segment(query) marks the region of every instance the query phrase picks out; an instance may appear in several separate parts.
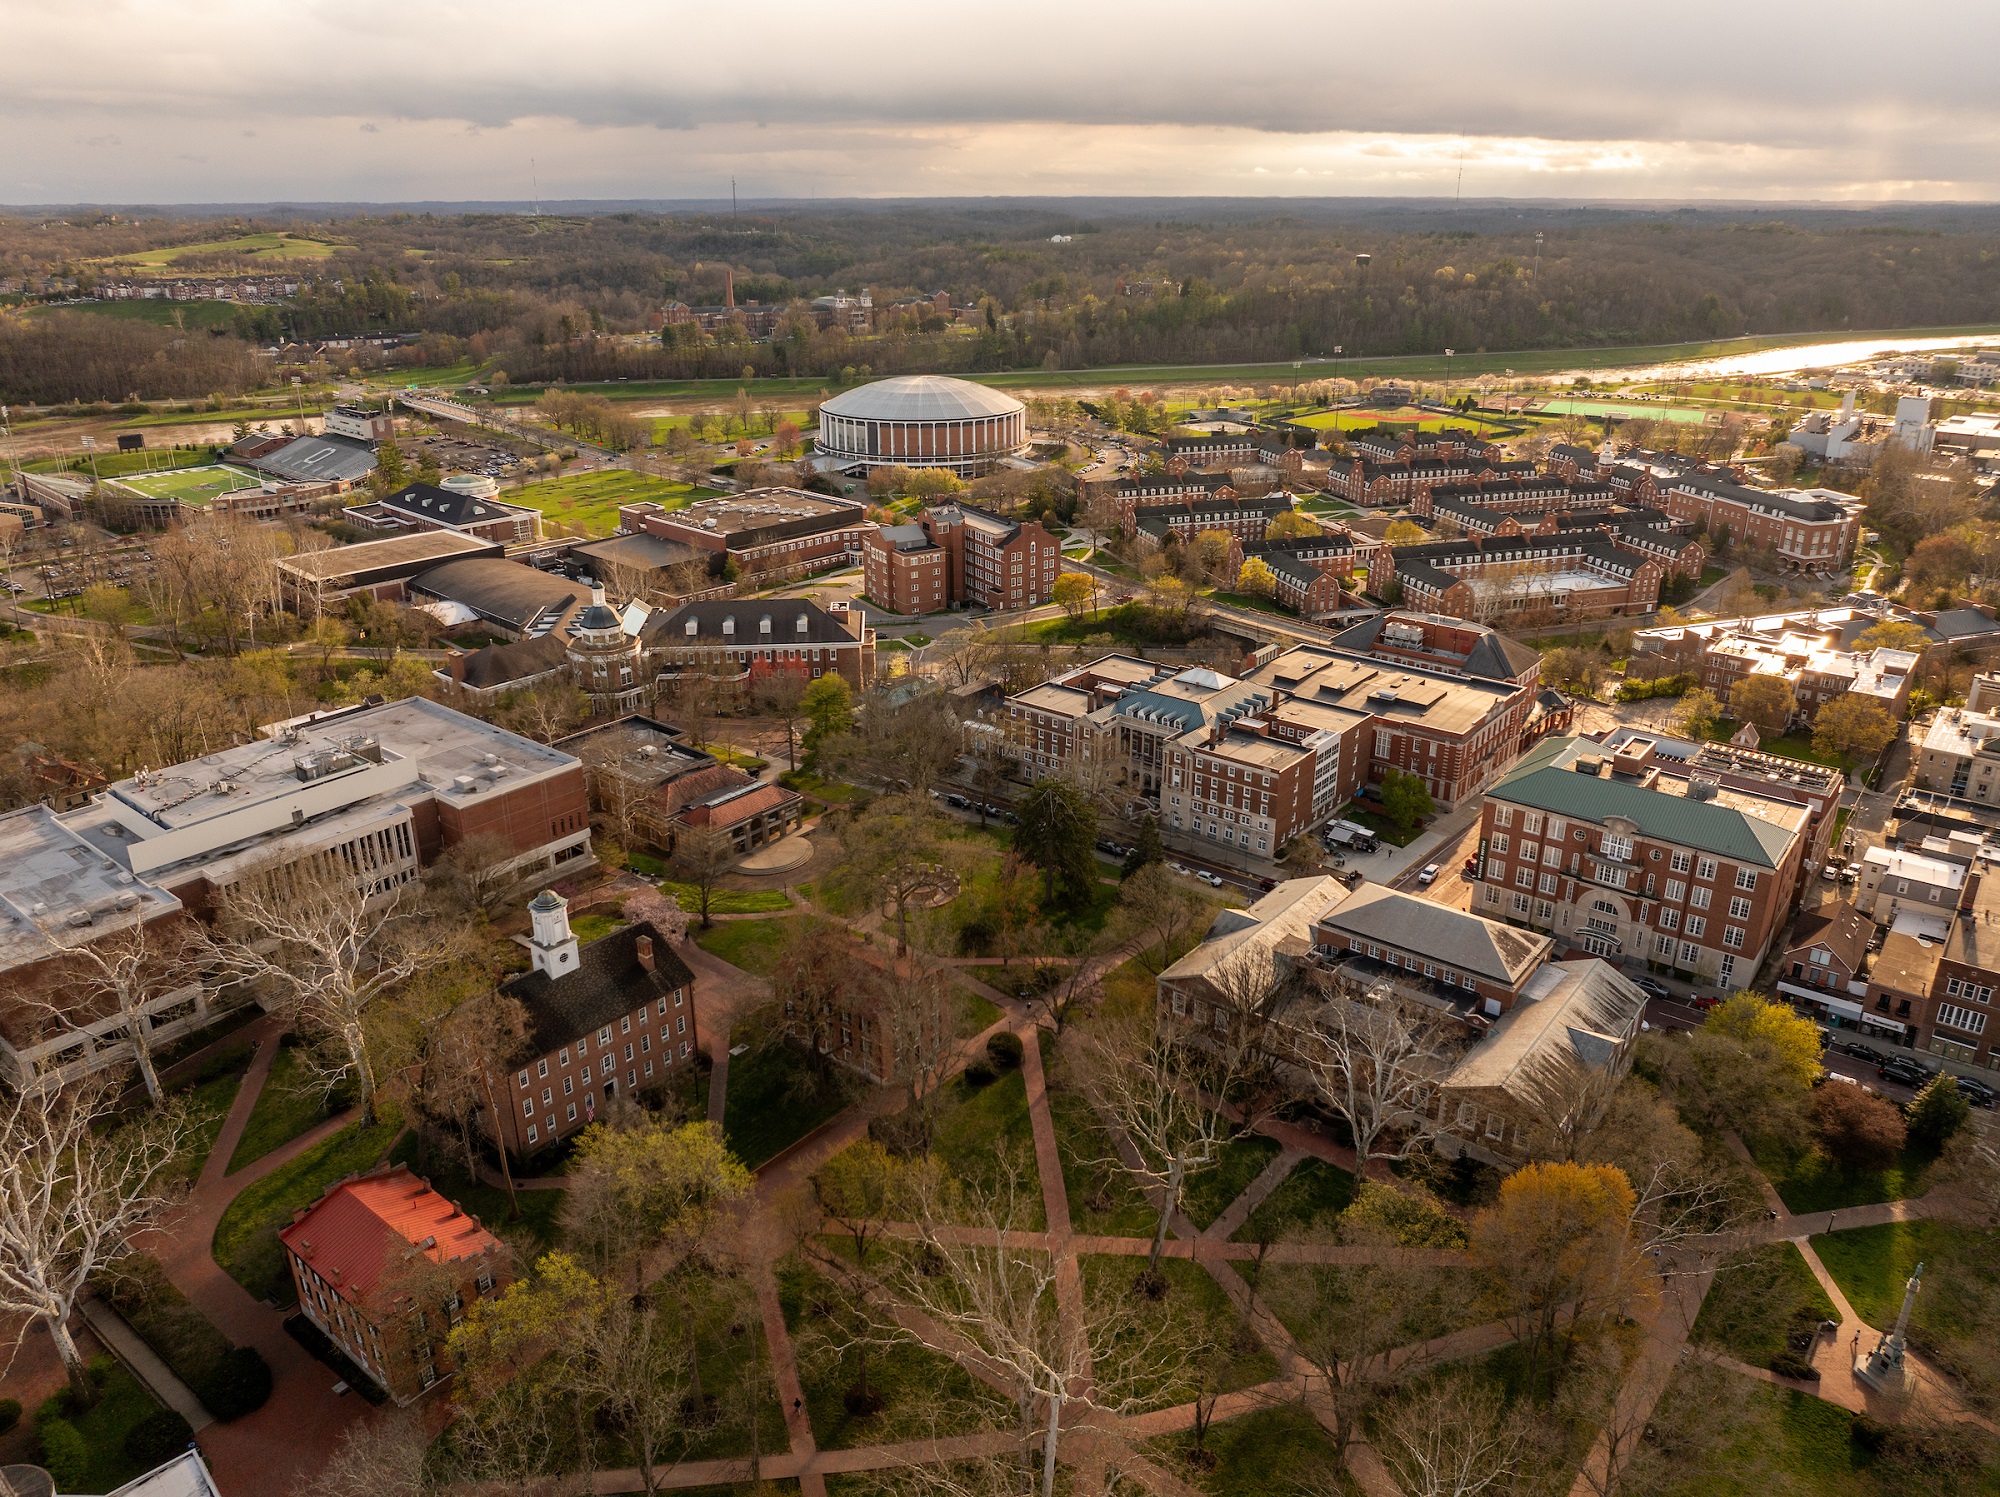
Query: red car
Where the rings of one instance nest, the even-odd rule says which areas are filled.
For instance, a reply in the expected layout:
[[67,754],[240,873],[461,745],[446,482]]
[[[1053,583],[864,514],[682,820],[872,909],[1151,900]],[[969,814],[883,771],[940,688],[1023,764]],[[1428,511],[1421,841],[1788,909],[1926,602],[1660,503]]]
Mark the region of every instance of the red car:
[[1479,872],[1479,859],[1475,856],[1466,860],[1462,867],[1463,876],[1470,879],[1477,879]]
[[1704,1012],[1712,1010],[1720,1006],[1723,999],[1718,995],[1709,994],[1707,995],[1696,995],[1690,1000],[1693,1007]]

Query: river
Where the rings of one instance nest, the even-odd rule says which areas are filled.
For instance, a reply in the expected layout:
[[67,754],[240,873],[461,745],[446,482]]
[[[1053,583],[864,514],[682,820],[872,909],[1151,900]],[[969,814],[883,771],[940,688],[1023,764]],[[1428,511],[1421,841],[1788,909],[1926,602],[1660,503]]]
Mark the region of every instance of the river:
[[1912,338],[1890,334],[1849,341],[1803,343],[1746,353],[1589,372],[1594,380],[1625,380],[1637,382],[1717,376],[1754,376],[1839,367],[1895,353],[1919,353],[2000,344],[2000,333],[1983,336],[1962,334],[1949,337]]

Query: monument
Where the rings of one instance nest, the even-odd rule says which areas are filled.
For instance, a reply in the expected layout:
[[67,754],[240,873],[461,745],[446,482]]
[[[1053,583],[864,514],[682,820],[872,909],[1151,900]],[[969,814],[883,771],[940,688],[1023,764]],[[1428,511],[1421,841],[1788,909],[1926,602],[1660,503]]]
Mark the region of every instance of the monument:
[[1879,1393],[1897,1395],[1911,1392],[1914,1380],[1905,1363],[1906,1335],[1908,1323],[1923,1271],[1923,1264],[1919,1263],[1907,1283],[1904,1298],[1893,1330],[1881,1338],[1872,1352],[1854,1362],[1854,1376]]

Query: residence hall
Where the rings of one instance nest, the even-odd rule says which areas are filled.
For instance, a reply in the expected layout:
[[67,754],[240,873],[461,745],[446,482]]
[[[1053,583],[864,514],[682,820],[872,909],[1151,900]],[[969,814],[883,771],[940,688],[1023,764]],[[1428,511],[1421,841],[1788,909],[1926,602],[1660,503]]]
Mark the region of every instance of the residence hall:
[[620,507],[620,531],[653,535],[684,545],[713,560],[718,571],[734,561],[739,577],[777,581],[846,565],[857,558],[873,529],[860,502],[788,488],[774,487],[746,490],[731,496],[697,501],[682,509],[670,510],[650,500]]
[[[1447,1069],[1437,1088],[1432,1117],[1445,1153],[1465,1153],[1505,1166],[1527,1158],[1548,1088],[1621,1077],[1629,1068],[1645,1002],[1643,993],[1602,960],[1551,961],[1551,938],[1368,883],[1350,891],[1330,876],[1284,881],[1246,909],[1220,911],[1202,943],[1162,973],[1157,983],[1157,1017],[1202,1039],[1229,1032],[1255,1015],[1281,1027],[1287,1049],[1309,1053],[1317,1042],[1316,1011],[1328,999],[1428,1010],[1445,1022]],[[1594,1084],[1579,1089],[1603,1097],[1611,1086]]]
[[683,827],[711,827],[727,832],[736,851],[744,855],[785,835],[799,824],[803,814],[803,797],[779,783],[762,781],[690,745],[681,731],[647,717],[632,715],[592,727],[556,741],[555,746],[582,761],[592,805],[625,841],[635,836],[671,852]]
[[1307,618],[1321,618],[1339,612],[1366,585],[1371,544],[1343,530],[1333,534],[1232,544],[1231,565],[1240,572],[1243,563],[1253,558],[1262,562],[1272,573],[1274,601]]
[[1420,459],[1475,457],[1498,459],[1503,455],[1499,446],[1474,429],[1446,427],[1426,432],[1414,424],[1384,423],[1346,434],[1343,439],[1351,454],[1379,462],[1404,462]]
[[1144,550],[1162,547],[1171,539],[1183,544],[1208,531],[1221,532],[1242,546],[1263,542],[1271,522],[1293,508],[1293,496],[1282,491],[1255,497],[1218,495],[1142,506],[1136,510],[1132,532]]
[[1568,948],[1722,987],[1747,983],[1787,921],[1809,848],[1813,806],[1783,783],[1744,789],[1659,752],[1653,740],[1634,736],[1614,752],[1586,738],[1553,738],[1535,747],[1488,792],[1481,828],[1479,884],[1473,906],[1483,914],[1549,933]]
[[1501,460],[1469,456],[1413,459],[1409,461],[1379,462],[1360,457],[1337,458],[1329,464],[1327,492],[1364,507],[1407,506],[1420,507],[1428,502],[1429,492],[1440,486],[1483,486],[1490,483],[1505,483],[1535,477],[1535,465],[1529,460]]
[[1394,570],[1405,600],[1426,611],[1461,617],[1503,618],[1521,623],[1549,620],[1585,620],[1648,614],[1655,610],[1665,570],[1661,562],[1594,532],[1581,534],[1485,536],[1394,547]]
[[1061,542],[1038,521],[1014,522],[968,504],[954,503],[925,510],[913,522],[873,528],[862,553],[867,596],[884,608],[902,614],[921,614],[967,603],[999,610],[1038,606],[1049,601],[1061,561]]
[[510,1281],[509,1254],[491,1233],[401,1164],[343,1180],[332,1186],[279,1233],[304,1315],[344,1354],[399,1405],[408,1405],[440,1381],[449,1382],[454,1369],[446,1344],[474,1303],[494,1295]]
[[791,598],[737,598],[695,601],[650,613],[639,634],[645,661],[662,682],[676,681],[685,671],[710,676],[725,685],[746,689],[763,677],[785,672],[813,679],[837,673],[858,693],[873,683],[877,637],[861,610],[837,601],[824,608],[812,600]]
[[1702,527],[1711,542],[1769,552],[1787,570],[1832,574],[1847,569],[1859,538],[1861,503],[1826,492],[1775,491],[1752,488],[1740,481],[1740,473],[1699,466],[1665,455],[1633,452],[1602,474],[1629,504],[1662,509],[1679,521]]
[[1115,518],[1117,526],[1127,537],[1134,535],[1138,513],[1143,509],[1235,499],[1237,491],[1229,474],[1184,473],[1180,475],[1120,475],[1116,480],[1103,485],[1103,502]]
[[503,1143],[516,1158],[526,1158],[591,1124],[618,1097],[665,1090],[695,1067],[700,1046],[693,997],[694,975],[655,926],[644,921],[624,925],[587,944],[580,944],[570,925],[566,900],[545,889],[529,902],[531,969],[502,982],[499,991],[520,1001],[528,1016],[529,1037],[506,1075],[493,1078]]
[[1927,790],[1990,806],[2000,806],[2000,716],[1963,708],[1943,708],[1933,716],[1915,756],[1915,784]]

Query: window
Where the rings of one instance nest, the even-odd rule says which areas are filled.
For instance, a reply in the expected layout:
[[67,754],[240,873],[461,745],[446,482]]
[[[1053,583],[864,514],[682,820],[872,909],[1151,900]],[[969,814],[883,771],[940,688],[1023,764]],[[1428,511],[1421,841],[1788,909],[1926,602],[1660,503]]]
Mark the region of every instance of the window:
[[1730,919],[1743,920],[1748,918],[1751,912],[1751,901],[1739,896],[1731,899],[1729,909]]
[[[1512,808],[1504,805],[1496,805],[1494,813],[1493,824],[1497,827],[1511,827],[1513,818]],[[1537,819],[1530,815],[1527,821],[1532,822]],[[1534,830],[1533,826],[1527,826],[1526,830]]]
[[563,1078],[562,1091],[565,1096],[573,1095],[573,1078],[568,1077]]
[[559,1053],[559,1058],[560,1064],[564,1067],[570,1066],[571,1061],[570,1050],[566,1045]]
[[1680,953],[1681,961],[1684,966],[1693,967],[1698,960],[1700,955],[1700,948],[1689,942],[1683,941],[1680,947]]
[[1685,933],[1688,937],[1698,939],[1702,937],[1705,932],[1705,917],[1699,916],[1688,916],[1685,927]]
[[1950,1004],[1940,1004],[1937,1013],[1937,1024],[1975,1035],[1982,1034],[1987,1020],[1987,1015]]
[[[1493,853],[1504,856],[1509,851],[1509,838],[1503,834],[1497,834],[1491,838],[1491,849]],[[1526,855],[1525,848],[1522,855]]]
[[1663,908],[1659,913],[1657,922],[1660,928],[1667,931],[1673,931],[1679,928],[1680,912],[1671,908]]
[[1686,886],[1681,880],[1669,879],[1666,883],[1664,889],[1664,900],[1677,903],[1683,900],[1686,890]]
[[1554,915],[1554,905],[1546,900],[1536,900],[1535,905],[1535,918],[1544,923],[1552,922]]
[[1691,862],[1691,855],[1684,851],[1676,851],[1672,855],[1672,870],[1677,873],[1686,873],[1690,870]]
[[552,1089],[544,1087],[541,1092],[541,1100],[544,1106],[549,1105],[553,1099]]
[[525,1089],[529,1087],[530,1083],[529,1071],[523,1070],[519,1073],[518,1084],[520,1088]]
[[598,1043],[601,1048],[610,1047],[612,1040],[612,1031],[608,1025],[601,1028],[598,1034]]
[[1512,907],[1515,913],[1524,917],[1528,915],[1530,908],[1530,900],[1528,894],[1518,893],[1513,896]]
[[1517,870],[1516,879],[1518,886],[1522,888],[1533,888],[1535,881],[1535,873],[1533,869],[1523,866]]
[[546,1079],[549,1073],[549,1063],[545,1058],[537,1062],[537,1074],[539,1078]]
[[1539,885],[1541,894],[1552,895],[1557,894],[1559,881],[1556,875],[1545,871],[1541,876]]
[[1605,833],[1601,841],[1601,852],[1602,856],[1620,861],[1630,861],[1633,848],[1632,840],[1625,836]]
[[1754,869],[1746,868],[1738,868],[1735,878],[1735,887],[1747,891],[1752,891],[1757,887],[1758,875]]
[[1718,866],[1716,860],[1704,857],[1699,860],[1697,871],[1697,877],[1703,881],[1713,881],[1716,876]]
[[1697,885],[1691,890],[1689,902],[1691,908],[1698,910],[1706,910],[1711,902],[1711,891]]
[[1553,868],[1560,866],[1562,858],[1562,850],[1556,842],[1551,841],[1543,846],[1542,860],[1545,865]]
[[1503,881],[1505,876],[1505,868],[1503,864],[1497,861],[1489,860],[1486,866],[1486,877],[1491,880]]
[[1534,835],[1540,832],[1543,818],[1539,812],[1529,812],[1524,814],[1522,831],[1527,835]]
[[1525,861],[1531,863],[1538,861],[1540,850],[1537,844],[1523,841],[1518,854]]
[[628,1035],[631,1031],[631,1015],[626,1015],[621,1018],[620,1025],[620,1032]]
[[523,1116],[532,1117],[535,1111],[534,1100],[531,1098],[523,1099]]
[[573,1102],[567,1105],[567,1121],[574,1122],[577,1116],[577,1111],[576,1104]]
[[1723,944],[1728,948],[1740,950],[1744,944],[1745,933],[1742,928],[1731,926],[1725,929]]
[[1656,945],[1656,954],[1662,957],[1671,958],[1673,954],[1675,943],[1672,937],[1666,935],[1662,935],[1657,938]]
[[528,1142],[532,1144],[538,1140],[538,1130],[532,1123],[527,1130],[526,1137]]

